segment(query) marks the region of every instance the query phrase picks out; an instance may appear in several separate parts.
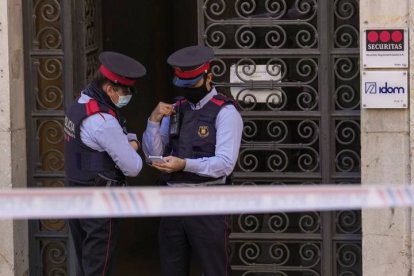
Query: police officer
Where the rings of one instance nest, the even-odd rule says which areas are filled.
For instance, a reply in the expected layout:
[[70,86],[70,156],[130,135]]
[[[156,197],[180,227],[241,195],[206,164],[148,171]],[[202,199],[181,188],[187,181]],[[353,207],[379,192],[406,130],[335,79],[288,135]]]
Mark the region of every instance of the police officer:
[[[125,185],[125,176],[137,176],[142,167],[142,160],[137,153],[139,144],[135,134],[126,132],[125,120],[121,118],[118,109],[128,104],[134,91],[134,85],[137,79],[146,73],[144,66],[132,58],[116,52],[102,52],[99,57],[101,65],[93,80],[82,92],[66,113],[64,130],[65,138],[65,168],[66,178],[65,185],[69,187],[108,187]],[[86,276],[99,275],[109,275],[115,247],[115,240],[118,229],[115,220],[111,218],[89,218],[68,220],[78,260],[78,275]]]
[[[196,187],[214,185],[225,185],[230,183],[230,176],[236,163],[239,151],[243,125],[241,117],[234,105],[232,100],[217,92],[212,85],[212,74],[210,70],[210,62],[214,55],[212,49],[202,46],[189,46],[170,55],[167,61],[175,69],[174,85],[181,89],[183,97],[178,99],[174,104],[160,102],[153,111],[148,120],[147,127],[143,136],[143,150],[146,155],[163,155],[166,163],[153,162],[152,166],[162,172],[163,181],[171,187],[178,187],[187,186]],[[160,223],[159,238],[162,276],[189,275],[189,266],[192,252],[198,261],[205,276],[219,276],[230,275],[230,266],[228,241],[229,237],[229,217],[224,215],[207,216],[163,217]]]

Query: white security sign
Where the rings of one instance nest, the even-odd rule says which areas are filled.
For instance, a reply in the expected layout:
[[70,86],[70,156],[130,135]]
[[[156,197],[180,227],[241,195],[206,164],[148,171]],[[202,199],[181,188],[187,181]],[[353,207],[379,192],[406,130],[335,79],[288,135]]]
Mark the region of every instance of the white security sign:
[[370,28],[364,30],[363,35],[361,36],[363,45],[362,46],[362,59],[364,68],[408,68],[408,28]]
[[408,73],[404,70],[393,70],[391,71],[364,71],[362,74],[361,100],[363,108],[407,108],[408,104]]
[[[236,65],[233,64],[230,69],[230,83],[237,83],[250,85],[251,82],[272,81],[280,83],[282,74],[280,66],[274,65],[269,66],[265,65],[238,65],[236,71]],[[258,103],[264,103],[270,100],[275,104],[278,104],[282,99],[282,95],[279,87],[272,90],[268,89],[251,89],[248,87],[240,87],[234,86],[230,88],[232,96],[238,101],[251,100],[250,98],[254,96],[254,101]]]

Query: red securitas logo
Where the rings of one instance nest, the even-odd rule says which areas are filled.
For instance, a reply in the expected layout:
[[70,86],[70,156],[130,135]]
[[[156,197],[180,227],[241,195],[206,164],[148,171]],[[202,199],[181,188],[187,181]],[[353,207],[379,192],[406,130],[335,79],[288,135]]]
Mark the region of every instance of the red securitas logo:
[[366,42],[367,40],[366,49],[368,51],[404,51],[404,29],[396,29],[394,30],[366,30]]

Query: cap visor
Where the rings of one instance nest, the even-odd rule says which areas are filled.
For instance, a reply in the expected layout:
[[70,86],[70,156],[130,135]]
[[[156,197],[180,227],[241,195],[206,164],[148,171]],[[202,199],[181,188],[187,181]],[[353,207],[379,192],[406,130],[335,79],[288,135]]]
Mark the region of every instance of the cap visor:
[[187,80],[185,79],[181,79],[177,77],[174,77],[173,82],[174,85],[178,87],[189,87],[193,86],[201,79],[202,79],[204,74],[203,74],[198,77],[194,79]]

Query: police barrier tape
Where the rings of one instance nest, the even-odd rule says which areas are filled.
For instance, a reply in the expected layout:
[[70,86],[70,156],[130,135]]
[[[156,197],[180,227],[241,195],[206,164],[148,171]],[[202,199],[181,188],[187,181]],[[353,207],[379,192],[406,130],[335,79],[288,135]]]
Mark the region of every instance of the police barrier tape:
[[12,218],[17,219],[108,217],[134,217],[184,215],[257,213],[352,209],[387,207],[406,207],[414,205],[414,188],[410,186],[394,186],[390,187],[378,186],[336,185],[298,186],[246,186],[206,187],[189,188],[185,187],[175,188],[164,187],[160,188],[150,187],[108,188],[39,188],[0,190],[0,219]]

